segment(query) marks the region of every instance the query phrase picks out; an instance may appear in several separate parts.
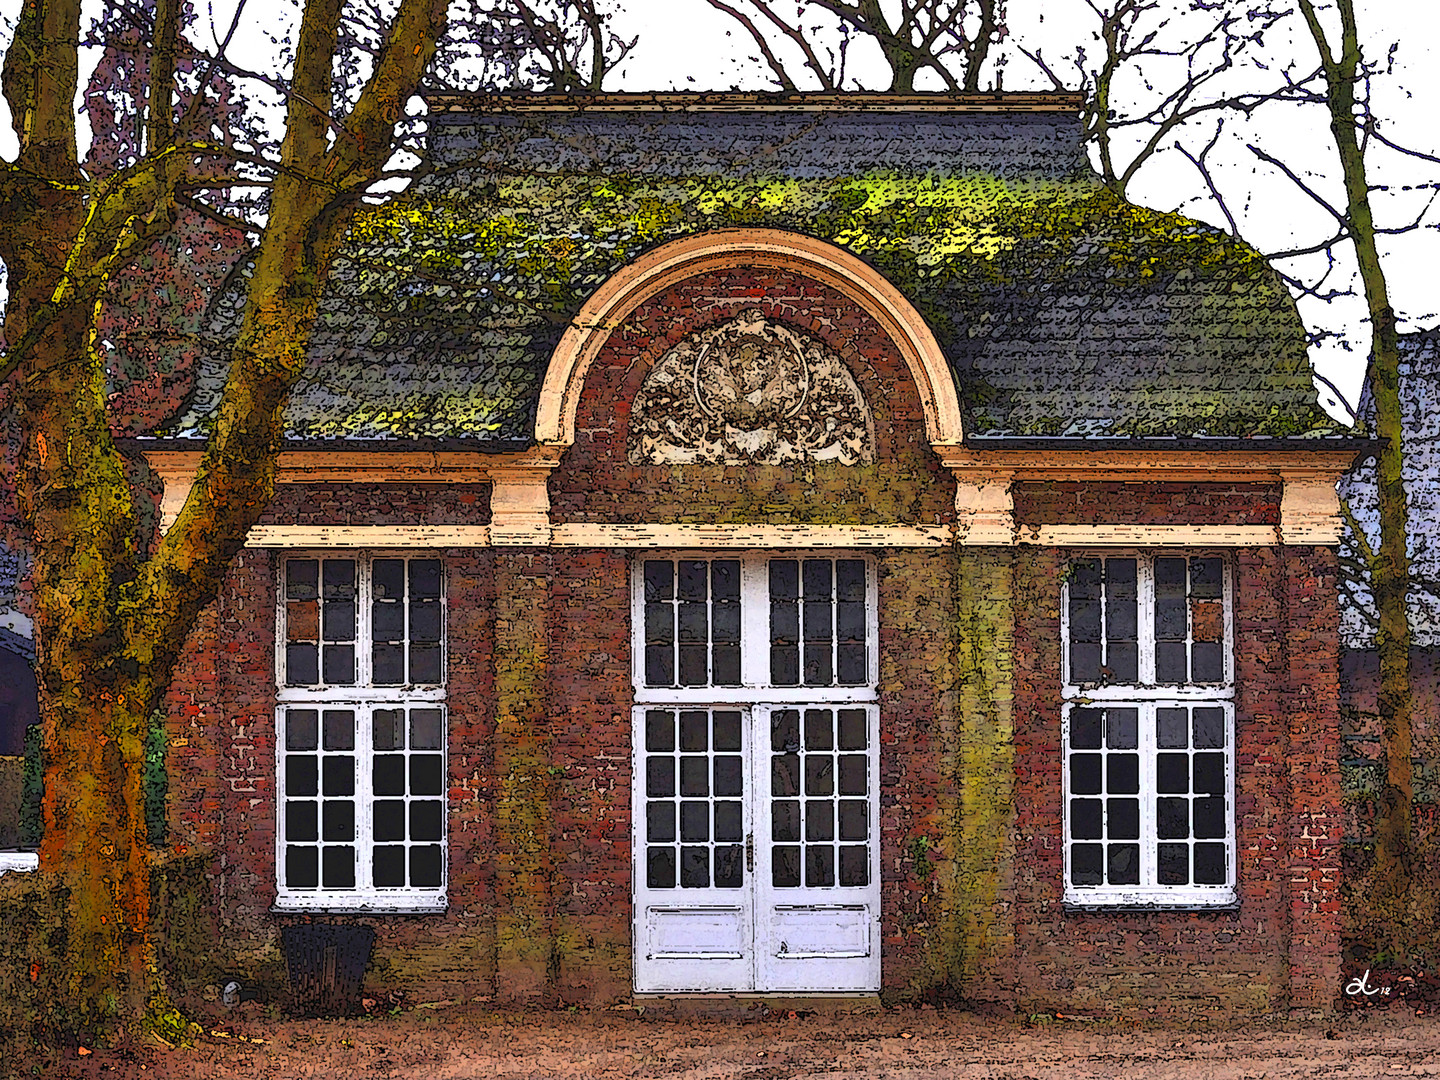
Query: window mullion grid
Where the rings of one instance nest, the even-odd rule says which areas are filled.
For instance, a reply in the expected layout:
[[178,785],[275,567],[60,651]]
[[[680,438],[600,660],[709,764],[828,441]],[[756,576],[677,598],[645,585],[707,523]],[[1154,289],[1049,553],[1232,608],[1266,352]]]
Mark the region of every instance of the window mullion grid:
[[1141,825],[1141,866],[1140,881],[1142,886],[1154,887],[1158,880],[1158,818],[1156,707],[1155,702],[1136,702],[1139,707],[1140,728],[1137,744],[1140,748]]
[[742,558],[740,562],[741,584],[741,629],[740,633],[741,685],[749,687],[768,685],[771,681],[770,662],[771,642],[768,579],[769,558]]
[[1098,593],[1099,597],[1099,627],[1101,682],[1105,681],[1104,672],[1109,667],[1110,651],[1108,616],[1108,603],[1109,583],[1107,574],[1109,559],[1105,557],[1098,559],[1100,568]]
[[1155,592],[1153,555],[1137,556],[1137,589],[1139,593],[1137,608],[1138,681],[1143,685],[1156,686],[1155,631]]
[[356,708],[357,729],[355,740],[356,775],[354,784],[356,803],[355,835],[356,867],[356,892],[367,894],[373,892],[373,769],[371,765],[373,755],[374,703],[368,703]]

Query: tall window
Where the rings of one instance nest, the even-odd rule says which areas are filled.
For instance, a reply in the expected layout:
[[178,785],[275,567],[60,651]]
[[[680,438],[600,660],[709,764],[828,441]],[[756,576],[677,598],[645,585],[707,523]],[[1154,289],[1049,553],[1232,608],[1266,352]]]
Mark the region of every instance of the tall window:
[[433,910],[445,907],[445,786],[446,758],[444,592],[443,565],[436,557],[346,556],[289,556],[283,560],[280,584],[277,737],[277,907],[306,910]]
[[1215,555],[1124,555],[1085,557],[1071,561],[1063,597],[1065,900],[1080,904],[1200,906],[1231,903],[1235,900],[1234,705],[1232,586],[1225,558]]

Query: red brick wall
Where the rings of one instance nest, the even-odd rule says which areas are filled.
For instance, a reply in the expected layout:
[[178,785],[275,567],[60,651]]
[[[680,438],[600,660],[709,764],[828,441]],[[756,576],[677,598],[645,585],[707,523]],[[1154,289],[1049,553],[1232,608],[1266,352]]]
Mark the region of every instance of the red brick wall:
[[1152,483],[1047,481],[1043,482],[1016,482],[1013,487],[1015,521],[1026,524],[1101,524],[1168,523],[1243,525],[1279,523],[1280,485],[1256,484]]

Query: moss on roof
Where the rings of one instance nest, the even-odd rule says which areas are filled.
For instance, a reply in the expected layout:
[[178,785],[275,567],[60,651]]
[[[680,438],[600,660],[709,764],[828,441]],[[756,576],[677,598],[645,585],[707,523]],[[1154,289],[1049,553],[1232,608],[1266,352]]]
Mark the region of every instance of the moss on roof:
[[[645,251],[675,238],[727,226],[762,226],[794,230],[836,243],[874,266],[914,302],[932,328],[957,377],[968,435],[1291,436],[1328,426],[1315,401],[1301,323],[1283,283],[1254,250],[1206,224],[1122,202],[1094,179],[1067,167],[1050,176],[868,169],[832,178],[776,174],[731,179],[715,171],[689,176],[610,171],[542,172],[488,168],[456,173],[358,217],[315,340],[316,371],[291,404],[290,425],[295,436],[527,438],[531,435],[534,405],[548,359],[567,322],[599,284]],[[206,410],[203,392],[188,423],[201,424]]]

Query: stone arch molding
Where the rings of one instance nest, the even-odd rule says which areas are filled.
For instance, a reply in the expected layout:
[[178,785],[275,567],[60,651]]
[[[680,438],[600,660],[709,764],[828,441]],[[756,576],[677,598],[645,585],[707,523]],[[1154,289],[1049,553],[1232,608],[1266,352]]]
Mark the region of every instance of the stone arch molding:
[[589,368],[612,333],[641,303],[676,283],[715,269],[744,266],[791,270],[835,289],[873,317],[899,350],[919,392],[927,435],[933,447],[958,446],[962,441],[961,415],[954,382],[947,363],[928,325],[905,296],[873,267],[833,244],[795,233],[771,229],[725,229],[694,235],[662,245],[617,272],[588,299],[562,335],[548,367],[538,403],[535,432],[537,443],[563,450],[574,444],[577,407]]

